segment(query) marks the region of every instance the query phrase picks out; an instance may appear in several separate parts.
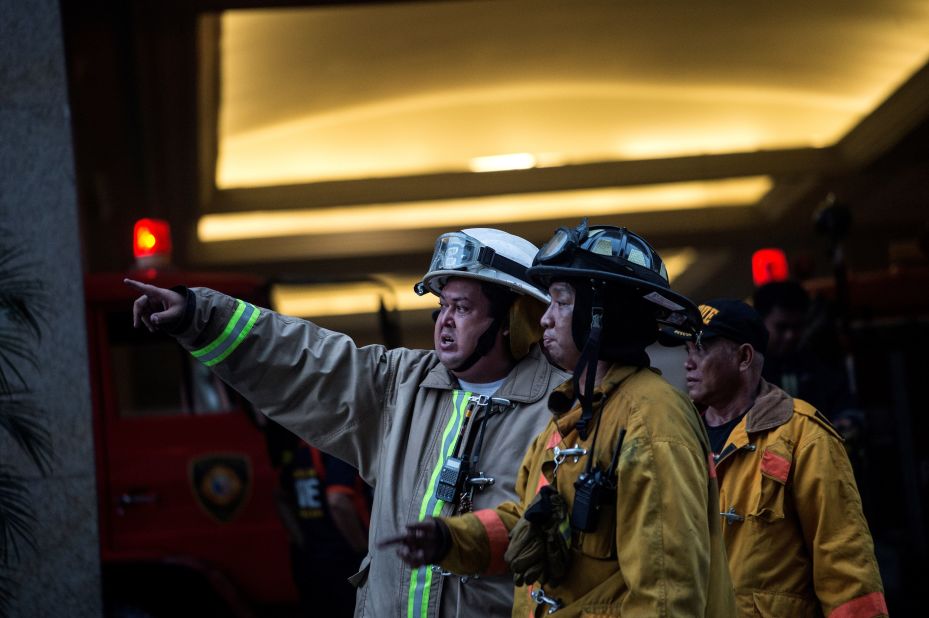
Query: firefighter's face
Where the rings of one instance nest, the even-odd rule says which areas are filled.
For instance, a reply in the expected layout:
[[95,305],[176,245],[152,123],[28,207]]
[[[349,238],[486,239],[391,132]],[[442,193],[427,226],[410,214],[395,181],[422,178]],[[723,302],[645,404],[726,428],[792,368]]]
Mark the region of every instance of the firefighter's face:
[[725,338],[718,337],[703,342],[699,345],[691,342],[687,342],[687,356],[685,361],[686,383],[688,394],[695,403],[701,406],[717,406],[730,399],[740,387],[739,352],[739,345]]
[[544,329],[542,342],[549,359],[560,367],[568,371],[573,371],[580,357],[580,353],[574,341],[572,334],[572,321],[575,299],[575,290],[570,284],[563,282],[555,282],[549,288],[549,293],[551,297],[551,303],[541,319],[541,325]]
[[[481,289],[480,283],[476,280],[463,278],[453,278],[448,280],[440,295],[440,308],[434,331],[434,346],[440,361],[447,367],[453,370],[464,362],[474,351],[481,336],[493,322],[490,302]],[[483,360],[479,360],[474,366],[481,365]],[[494,348],[500,347],[498,341]],[[496,338],[500,339],[499,331]]]

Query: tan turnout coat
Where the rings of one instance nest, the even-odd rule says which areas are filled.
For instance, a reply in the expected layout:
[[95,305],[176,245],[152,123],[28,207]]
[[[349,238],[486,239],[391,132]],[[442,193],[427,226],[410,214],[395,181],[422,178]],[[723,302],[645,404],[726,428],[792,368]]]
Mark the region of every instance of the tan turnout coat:
[[[318,327],[309,321],[284,316],[207,289],[191,289],[196,302],[192,318],[177,338],[182,345],[263,412],[311,444],[352,464],[375,490],[371,521],[369,553],[356,577],[359,589],[355,616],[398,617],[470,616],[483,618],[509,615],[512,601],[512,583],[509,575],[465,580],[442,575],[427,568],[411,570],[400,561],[393,550],[377,550],[379,540],[403,532],[405,525],[432,514],[451,514],[452,506],[435,499],[436,478],[461,424],[463,394],[458,383],[431,351],[386,348],[377,344],[358,348],[348,336]],[[480,460],[481,471],[496,483],[474,497],[474,509],[487,508],[515,497],[515,478],[527,446],[549,420],[545,396],[568,376],[549,365],[536,345],[526,358],[517,363],[496,395],[511,400],[515,407],[488,422]]]

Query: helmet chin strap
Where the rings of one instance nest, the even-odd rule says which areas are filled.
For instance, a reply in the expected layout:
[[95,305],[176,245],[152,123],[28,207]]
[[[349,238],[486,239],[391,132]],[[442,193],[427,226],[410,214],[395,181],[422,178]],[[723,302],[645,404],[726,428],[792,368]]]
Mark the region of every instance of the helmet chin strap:
[[[572,379],[575,393],[582,406],[582,413],[576,427],[582,440],[586,439],[589,432],[589,426],[593,416],[593,401],[596,372],[601,340],[603,315],[604,311],[602,294],[600,286],[595,286],[593,292],[591,315],[591,324],[589,334],[574,372]],[[580,388],[580,377],[586,370],[586,375],[583,393]]]
[[479,338],[474,350],[459,366],[449,369],[456,373],[461,373],[470,369],[473,365],[490,351],[493,346],[496,339],[497,332],[499,331],[502,321],[500,317],[495,317],[489,326]]

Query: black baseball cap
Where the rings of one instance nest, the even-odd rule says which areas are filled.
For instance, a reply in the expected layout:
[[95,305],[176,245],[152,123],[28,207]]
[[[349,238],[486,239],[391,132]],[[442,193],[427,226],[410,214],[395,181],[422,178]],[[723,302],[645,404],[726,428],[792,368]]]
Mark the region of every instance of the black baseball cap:
[[681,345],[687,341],[695,340],[699,341],[722,337],[738,343],[748,343],[761,354],[765,353],[768,341],[768,333],[763,321],[755,309],[740,300],[721,298],[707,301],[699,306],[703,327],[695,334],[679,330],[663,329],[659,340],[665,345]]
[[707,301],[699,306],[704,325],[698,336],[704,340],[719,337],[723,337],[740,344],[748,343],[757,351],[764,354],[768,343],[768,332],[761,317],[754,308],[739,300],[722,298]]

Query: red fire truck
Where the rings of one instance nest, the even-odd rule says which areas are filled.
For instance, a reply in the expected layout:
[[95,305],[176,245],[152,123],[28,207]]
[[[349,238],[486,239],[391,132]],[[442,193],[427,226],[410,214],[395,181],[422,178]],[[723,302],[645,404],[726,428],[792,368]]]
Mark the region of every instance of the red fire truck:
[[163,268],[149,268],[129,273],[88,275],[85,280],[86,315],[93,403],[100,538],[105,609],[108,616],[221,616],[284,615],[297,598],[290,575],[287,539],[276,511],[273,494],[276,482],[259,419],[242,399],[181,349],[171,338],[132,327],[132,303],[137,294],[121,282],[127,276],[160,286],[207,286],[266,306],[265,284],[256,277],[211,273],[182,273]]

